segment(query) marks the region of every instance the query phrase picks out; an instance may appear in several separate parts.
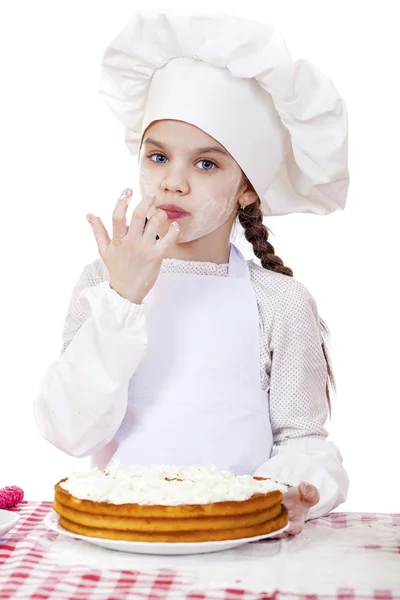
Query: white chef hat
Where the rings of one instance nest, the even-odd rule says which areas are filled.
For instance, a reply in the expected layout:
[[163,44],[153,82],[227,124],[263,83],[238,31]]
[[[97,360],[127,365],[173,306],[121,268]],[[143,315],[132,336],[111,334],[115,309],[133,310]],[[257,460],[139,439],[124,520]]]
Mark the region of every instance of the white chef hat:
[[201,129],[225,147],[242,169],[260,198],[262,211],[266,215],[282,215],[290,213],[311,213],[323,215],[345,207],[349,184],[348,159],[348,127],[346,106],[330,79],[304,59],[293,61],[282,37],[273,26],[231,15],[181,9],[136,10],[126,25],[105,50],[101,64],[100,93],[103,100],[125,127],[125,142],[132,155],[139,153],[144,131],[154,120],[167,119],[185,121]]

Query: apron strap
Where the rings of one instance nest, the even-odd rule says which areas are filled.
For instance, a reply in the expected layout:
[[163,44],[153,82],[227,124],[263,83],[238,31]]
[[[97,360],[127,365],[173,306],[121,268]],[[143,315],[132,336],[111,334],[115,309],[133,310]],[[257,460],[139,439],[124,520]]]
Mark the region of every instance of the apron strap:
[[249,268],[247,262],[245,258],[238,248],[232,243],[231,244],[229,264],[229,270],[228,274],[230,278],[231,277],[250,278],[250,273]]

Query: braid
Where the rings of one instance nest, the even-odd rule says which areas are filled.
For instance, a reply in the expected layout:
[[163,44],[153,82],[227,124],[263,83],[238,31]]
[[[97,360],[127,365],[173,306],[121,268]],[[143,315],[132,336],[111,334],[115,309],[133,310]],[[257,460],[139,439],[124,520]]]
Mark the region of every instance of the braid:
[[[261,210],[261,205],[259,197],[255,202],[238,211],[238,219],[244,230],[244,234],[247,241],[251,243],[255,255],[261,262],[263,268],[289,276],[293,278],[293,271],[289,267],[285,266],[281,258],[276,255],[274,248],[268,240],[270,230],[263,222],[263,214]],[[328,379],[326,383],[326,395],[329,411],[331,417],[331,405],[330,388],[336,392],[336,383],[332,369],[327,349],[328,343],[329,330],[325,322],[320,318],[323,354],[327,365]],[[245,176],[245,180],[250,189],[253,189],[250,183]]]
[[244,208],[239,210],[238,215],[240,223],[244,229],[245,238],[252,244],[255,256],[260,259],[262,266],[266,269],[286,275],[293,276],[293,272],[289,267],[285,267],[281,258],[276,255],[274,248],[268,240],[270,230],[263,224],[263,215],[260,206],[259,200]]

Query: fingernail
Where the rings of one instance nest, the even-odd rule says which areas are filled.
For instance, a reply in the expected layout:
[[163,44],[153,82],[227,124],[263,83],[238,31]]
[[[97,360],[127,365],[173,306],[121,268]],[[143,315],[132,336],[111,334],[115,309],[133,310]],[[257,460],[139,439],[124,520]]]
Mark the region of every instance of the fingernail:
[[122,193],[120,197],[120,199],[125,199],[128,205],[129,203],[132,195],[132,191],[130,188],[126,188]]
[[94,233],[96,233],[95,224],[95,217],[94,217],[91,215],[87,215],[86,217],[91,226],[92,229]]

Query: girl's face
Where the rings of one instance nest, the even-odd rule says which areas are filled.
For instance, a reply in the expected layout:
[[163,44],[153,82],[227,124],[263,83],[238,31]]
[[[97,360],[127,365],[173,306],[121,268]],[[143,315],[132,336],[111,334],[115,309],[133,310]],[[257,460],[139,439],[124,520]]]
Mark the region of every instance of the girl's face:
[[242,172],[239,166],[221,144],[198,128],[185,122],[172,120],[160,120],[152,123],[144,133],[139,158],[139,183],[142,197],[149,194],[155,197],[154,207],[150,210],[148,217],[152,216],[157,208],[167,205],[175,205],[188,214],[178,219],[173,213],[161,227],[159,234],[162,238],[166,234],[172,221],[176,220],[180,226],[179,243],[192,241],[209,234],[229,221],[232,225],[237,212]]

